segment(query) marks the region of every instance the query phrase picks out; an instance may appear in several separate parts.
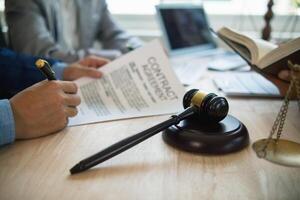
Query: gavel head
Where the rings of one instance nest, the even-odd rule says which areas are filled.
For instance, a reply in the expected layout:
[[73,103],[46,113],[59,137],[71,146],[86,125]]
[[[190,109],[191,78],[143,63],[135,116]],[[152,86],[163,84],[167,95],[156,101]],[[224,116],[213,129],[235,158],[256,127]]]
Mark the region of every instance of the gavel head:
[[222,120],[227,116],[229,110],[229,106],[227,101],[224,97],[220,97],[213,93],[207,93],[200,91],[197,89],[192,89],[187,92],[184,96],[183,100],[183,104],[184,108],[187,108],[192,106],[196,108],[196,115],[201,117],[202,119],[207,120],[212,123],[221,121]]

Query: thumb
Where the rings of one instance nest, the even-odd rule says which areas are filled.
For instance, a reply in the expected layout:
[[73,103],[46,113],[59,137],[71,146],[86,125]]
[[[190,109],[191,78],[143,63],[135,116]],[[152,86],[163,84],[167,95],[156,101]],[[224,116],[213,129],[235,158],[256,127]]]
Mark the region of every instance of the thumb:
[[286,70],[284,70],[280,71],[280,73],[278,75],[279,78],[286,81],[290,81],[291,79],[291,75],[290,71]]

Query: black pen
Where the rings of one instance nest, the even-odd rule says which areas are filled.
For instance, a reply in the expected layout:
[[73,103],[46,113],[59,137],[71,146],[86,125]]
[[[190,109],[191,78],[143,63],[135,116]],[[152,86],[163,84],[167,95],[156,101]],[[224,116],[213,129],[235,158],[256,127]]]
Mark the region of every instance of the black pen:
[[79,173],[88,169],[113,157],[140,143],[150,137],[156,134],[165,129],[165,126],[169,126],[173,124],[176,119],[177,118],[172,118],[155,126],[139,133],[131,136],[120,141],[95,154],[81,161],[70,169],[70,173],[73,174]]
[[179,123],[179,121],[193,114],[194,114],[195,107],[190,107],[181,113],[177,115],[174,115],[169,119],[156,125],[141,132],[126,138],[116,143],[97,153],[85,159],[80,161],[80,162],[70,169],[70,173],[73,174],[79,173],[88,169],[113,157],[125,151],[147,139],[155,135],[169,127],[173,125],[175,125]]
[[35,63],[36,67],[45,75],[48,80],[57,80],[55,76],[55,74],[51,67],[50,68],[50,64],[47,61],[42,59],[38,59]]

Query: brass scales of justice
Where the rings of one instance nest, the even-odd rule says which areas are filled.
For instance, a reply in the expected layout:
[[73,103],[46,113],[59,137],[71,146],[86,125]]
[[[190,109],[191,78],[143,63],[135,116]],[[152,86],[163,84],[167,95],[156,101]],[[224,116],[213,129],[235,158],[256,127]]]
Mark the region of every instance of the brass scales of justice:
[[[281,137],[285,121],[288,111],[288,109],[293,90],[296,91],[297,98],[299,111],[300,113],[300,65],[296,64],[292,64],[289,60],[288,65],[291,70],[292,78],[288,90],[286,94],[282,105],[274,123],[271,130],[268,138],[259,140],[255,142],[252,146],[258,157],[265,159],[276,164],[293,167],[300,167],[300,144],[292,141],[281,139],[279,138]],[[276,134],[276,137],[273,136]]]

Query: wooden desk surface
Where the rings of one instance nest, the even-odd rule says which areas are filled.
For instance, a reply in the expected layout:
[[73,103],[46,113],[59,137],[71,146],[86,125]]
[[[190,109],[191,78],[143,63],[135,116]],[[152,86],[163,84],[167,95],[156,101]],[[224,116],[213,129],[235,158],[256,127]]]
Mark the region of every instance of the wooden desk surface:
[[[10,146],[0,149],[0,199],[26,199],[30,200],[41,199],[139,199],[237,199],[300,199],[300,169],[285,167],[273,164],[264,160],[258,159],[250,146],[240,152],[222,156],[215,156],[195,155],[177,150],[167,145],[162,141],[161,134],[155,136],[114,158],[105,162],[97,167],[78,175],[70,176],[69,169],[80,160],[108,146],[113,143],[154,125],[169,117],[167,116],[152,117],[115,121],[69,128],[57,134],[37,139],[18,142]],[[281,100],[251,99],[229,98],[230,108],[230,113],[238,118],[247,126],[251,140],[251,144],[258,139],[267,137],[279,108],[281,104]],[[290,106],[283,137],[300,142],[300,117],[295,101]],[[194,86],[197,87],[215,90],[208,76]]]

